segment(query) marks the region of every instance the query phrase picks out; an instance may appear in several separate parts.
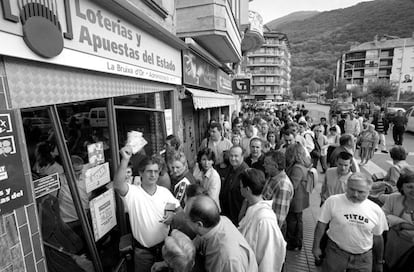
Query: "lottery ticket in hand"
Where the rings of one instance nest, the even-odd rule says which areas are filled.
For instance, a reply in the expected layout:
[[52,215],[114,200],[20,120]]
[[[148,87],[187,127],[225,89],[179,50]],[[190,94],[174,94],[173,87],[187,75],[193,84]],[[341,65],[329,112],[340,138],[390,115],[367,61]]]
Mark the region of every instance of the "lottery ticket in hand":
[[143,134],[141,132],[135,131],[129,131],[127,135],[127,145],[129,145],[132,149],[132,153],[135,154],[144,147],[147,143],[147,141],[143,138]]

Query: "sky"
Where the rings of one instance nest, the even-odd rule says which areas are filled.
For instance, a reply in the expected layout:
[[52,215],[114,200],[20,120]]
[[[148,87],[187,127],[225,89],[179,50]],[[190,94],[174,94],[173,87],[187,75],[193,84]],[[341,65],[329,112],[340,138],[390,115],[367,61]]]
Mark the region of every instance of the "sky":
[[366,2],[371,0],[254,0],[249,3],[249,9],[258,12],[263,18],[264,25],[274,19],[276,19],[297,11],[326,11],[340,8],[344,8],[352,6],[360,2]]

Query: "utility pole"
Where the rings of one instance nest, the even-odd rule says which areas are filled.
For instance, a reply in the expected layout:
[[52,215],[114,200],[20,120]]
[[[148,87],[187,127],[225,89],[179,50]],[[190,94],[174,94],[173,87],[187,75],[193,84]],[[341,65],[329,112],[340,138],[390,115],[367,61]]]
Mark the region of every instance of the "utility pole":
[[[397,97],[397,101],[401,100],[400,99],[401,89],[401,84],[403,69],[404,58],[406,43],[407,39],[405,37],[403,40],[402,54],[401,57],[401,62],[399,76],[398,84]],[[403,39],[398,36],[394,36],[388,35],[385,34],[384,36],[394,39]]]

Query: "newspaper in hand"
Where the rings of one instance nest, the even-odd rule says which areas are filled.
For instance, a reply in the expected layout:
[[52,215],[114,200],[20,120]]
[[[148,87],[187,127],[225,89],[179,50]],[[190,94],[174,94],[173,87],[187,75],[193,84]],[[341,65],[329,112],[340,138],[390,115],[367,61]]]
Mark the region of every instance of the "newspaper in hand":
[[134,154],[135,154],[144,147],[147,143],[147,141],[143,138],[143,134],[141,132],[135,131],[129,131],[127,135],[127,145],[131,147],[133,155]]

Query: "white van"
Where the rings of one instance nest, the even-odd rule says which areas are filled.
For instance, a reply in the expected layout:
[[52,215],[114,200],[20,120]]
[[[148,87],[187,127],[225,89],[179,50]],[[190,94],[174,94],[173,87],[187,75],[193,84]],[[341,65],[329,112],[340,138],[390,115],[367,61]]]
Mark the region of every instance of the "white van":
[[108,126],[107,111],[106,107],[97,107],[95,108],[91,108],[89,112],[89,118],[91,127],[106,127]]
[[414,106],[410,107],[406,112],[406,116],[408,120],[407,127],[407,131],[409,131],[414,132]]

